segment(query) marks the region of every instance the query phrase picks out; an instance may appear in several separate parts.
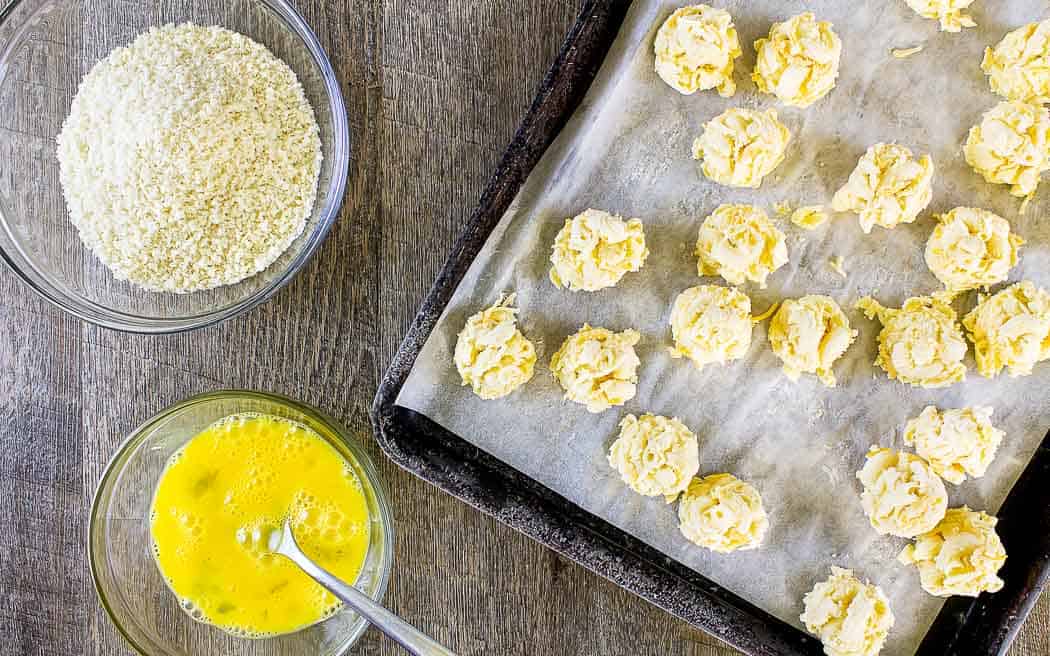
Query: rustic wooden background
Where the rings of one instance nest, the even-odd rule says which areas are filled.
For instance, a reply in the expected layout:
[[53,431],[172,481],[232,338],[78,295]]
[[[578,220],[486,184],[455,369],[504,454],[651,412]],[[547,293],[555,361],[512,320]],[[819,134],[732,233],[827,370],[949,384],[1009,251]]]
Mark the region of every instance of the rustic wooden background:
[[[357,431],[378,461],[390,492],[398,530],[394,576],[386,601],[394,610],[465,655],[724,655],[736,652],[386,463],[372,439],[367,413],[379,378],[532,97],[578,9],[577,0],[299,0],[298,5],[319,34],[344,82],[355,149],[349,188],[341,221],[307,269],[272,301],[238,320],[187,335],[146,338],[101,330],[62,315],[32,293],[7,270],[0,271],[0,505],[0,654],[126,654],[96,600],[84,556],[88,505],[102,468],[124,434],[153,413],[191,394],[230,386],[283,392],[323,408]],[[1050,597],[1045,595],[1012,649],[1013,656],[1050,655]],[[355,653],[398,654],[398,649],[371,630]]]

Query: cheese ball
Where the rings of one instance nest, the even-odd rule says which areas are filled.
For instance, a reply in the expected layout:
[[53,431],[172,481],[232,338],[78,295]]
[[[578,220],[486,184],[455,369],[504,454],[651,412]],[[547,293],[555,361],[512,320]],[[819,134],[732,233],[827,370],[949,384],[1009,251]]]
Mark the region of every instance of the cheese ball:
[[768,519],[759,494],[752,486],[727,473],[719,473],[692,480],[680,501],[678,512],[680,530],[685,537],[699,546],[721,553],[757,548],[762,542],[768,527]]
[[995,529],[998,519],[983,512],[975,512],[964,506],[948,510],[943,520],[931,531],[921,536],[901,552],[897,560],[903,564],[912,564],[918,567],[922,589],[935,596],[944,597],[955,595],[975,597],[982,592],[998,592],[1005,582],[996,575],[1005,562],[1006,552]]
[[693,143],[693,159],[702,161],[701,170],[706,177],[720,184],[743,188],[759,188],[764,177],[773,171],[782,161],[791,136],[787,128],[778,120],[776,111],[770,108],[764,112],[739,108],[731,108],[706,123],[702,133]]
[[476,395],[485,400],[500,398],[509,394],[533,378],[536,353],[533,343],[528,340],[516,326],[517,309],[512,307],[514,299],[513,293],[495,305],[470,317],[459,334],[454,353],[454,361],[464,385],[470,385]]
[[935,473],[951,483],[960,484],[969,476],[975,479],[983,476],[994,457],[1004,435],[1003,431],[994,427],[991,422],[992,407],[978,406],[940,411],[935,406],[927,406],[918,417],[908,421],[904,435],[904,443],[915,447],[917,454],[927,461]]
[[830,22],[816,20],[812,12],[805,12],[783,22],[773,24],[767,37],[756,41],[757,62],[752,77],[761,92],[774,94],[782,102],[791,106],[806,107],[824,96],[834,87],[838,74],[842,45]]
[[620,406],[635,396],[639,359],[634,348],[640,339],[639,333],[633,330],[615,333],[604,328],[593,328],[585,323],[580,331],[568,337],[551,359],[550,368],[565,392],[565,398],[577,403],[584,404],[589,412],[598,413],[615,406]]
[[701,285],[683,291],[674,301],[670,321],[675,347],[669,351],[674,358],[688,357],[699,370],[711,363],[724,364],[745,356],[751,344],[753,323],[750,299],[743,293],[734,288],[711,285]]
[[856,305],[870,319],[877,318],[883,325],[878,338],[878,353],[874,364],[884,369],[890,378],[918,387],[933,388],[945,387],[965,379],[966,369],[963,361],[967,348],[954,310],[949,304],[949,299],[935,293],[932,297],[910,297],[900,309],[886,308],[870,297],[863,297]]
[[910,149],[897,144],[877,143],[867,149],[843,187],[837,191],[832,200],[832,209],[837,212],[851,212],[859,215],[859,223],[864,233],[869,233],[875,225],[890,229],[900,224],[913,222],[921,211],[927,207],[932,197],[932,181],[934,169],[931,158],[926,154],[916,161]]
[[881,535],[887,534],[902,537],[913,537],[930,531],[944,518],[947,507],[947,492],[943,482],[926,461],[916,455],[885,448],[873,447],[868,451],[866,464],[856,475],[863,485],[861,500],[862,506],[874,529]]
[[819,637],[828,656],[878,656],[894,623],[894,617],[887,598],[880,588],[873,584],[860,582],[850,570],[832,566],[830,578],[816,584],[811,592],[804,596],[804,611],[800,619],[809,632]]
[[1018,248],[1024,244],[1024,239],[1010,232],[1010,224],[1006,219],[982,209],[966,207],[958,207],[937,217],[938,223],[928,240],[925,252],[925,260],[930,270],[949,291],[958,292],[987,287],[1005,281],[1011,268],[1018,263]]
[[790,219],[793,224],[801,228],[808,230],[813,230],[819,227],[828,221],[829,216],[821,205],[799,207],[791,215]]
[[645,496],[663,496],[670,502],[687,489],[692,479],[699,470],[699,455],[697,438],[679,419],[646,414],[639,418],[630,413],[620,423],[620,434],[609,450],[608,460],[611,466],[618,471],[624,483],[634,491]]
[[788,262],[788,257],[784,234],[771,222],[765,212],[751,205],[723,204],[704,220],[700,228],[696,251],[698,258],[698,272],[701,277],[718,275],[731,284],[738,285],[748,281],[755,282],[765,289],[768,276]]
[[949,32],[960,32],[963,27],[973,27],[977,25],[970,15],[963,11],[972,4],[975,0],[906,0],[907,5],[922,17],[939,21],[941,30]]
[[995,377],[1005,366],[1011,377],[1031,374],[1035,364],[1050,358],[1050,294],[1028,281],[1023,281],[1003,289],[995,294],[981,299],[975,308],[963,318],[963,323],[974,345],[978,372],[985,377]]
[[842,356],[855,339],[857,331],[851,329],[848,319],[834,300],[826,296],[808,295],[797,299],[788,299],[783,302],[770,323],[768,337],[772,350],[783,363],[783,372],[793,381],[797,381],[802,372],[814,374],[828,387],[836,386],[836,378],[832,370],[833,363]]
[[655,61],[655,70],[662,80],[682,94],[690,95],[699,90],[717,89],[720,96],[731,97],[737,88],[733,79],[734,62],[742,53],[733,20],[728,12],[703,4],[680,7],[671,14],[658,30],[654,41]]
[[558,288],[567,288],[572,291],[596,291],[614,286],[628,273],[640,270],[649,254],[641,221],[637,219],[626,221],[601,210],[589,209],[579,215],[567,221],[555,239],[551,257],[552,267],[549,274],[550,281]]
[[1050,102],[1050,19],[1037,23],[1031,23],[1010,32],[993,48],[986,48],[981,68],[988,75],[992,91],[1009,100],[1036,103]]
[[989,183],[1011,185],[1009,193],[1021,197],[1028,197],[1034,194],[1042,173],[1050,168],[1050,112],[1044,107],[1036,104],[1013,101],[1003,101],[984,114],[979,124],[970,129],[964,148],[964,156],[967,163]]

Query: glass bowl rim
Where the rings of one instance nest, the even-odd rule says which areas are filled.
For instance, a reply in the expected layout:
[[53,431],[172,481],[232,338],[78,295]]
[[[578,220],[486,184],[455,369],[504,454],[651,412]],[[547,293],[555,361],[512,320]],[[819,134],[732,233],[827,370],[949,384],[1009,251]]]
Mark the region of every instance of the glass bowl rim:
[[[92,537],[105,523],[99,516],[102,491],[114,476],[122,470],[117,466],[124,463],[130,450],[139,447],[147,431],[176,412],[200,403],[235,398],[262,400],[289,407],[326,426],[350,452],[364,472],[375,497],[380,523],[383,527],[383,555],[378,578],[375,600],[380,601],[385,597],[392,571],[393,561],[394,526],[384,484],[372,459],[351,437],[343,424],[315,407],[279,393],[230,388],[193,395],[166,407],[135,427],[122,441],[106,464],[93,494],[89,513],[85,549],[94,590],[113,627],[132,649],[143,656],[154,656],[130,636],[116,616],[101,583]],[[349,634],[340,653],[356,644],[370,624],[366,621]]]
[[[312,232],[303,235],[307,240],[302,249],[283,271],[263,288],[240,300],[215,311],[200,312],[177,317],[141,317],[80,297],[84,304],[99,310],[98,316],[93,316],[71,305],[38,284],[4,248],[0,246],[0,259],[16,277],[52,306],[82,321],[116,331],[137,334],[173,334],[192,331],[215,325],[245,313],[268,301],[300,272],[322,244],[338,218],[344,203],[348,181],[352,146],[347,111],[340,84],[329,57],[316,35],[299,11],[286,0],[253,0],[273,8],[301,41],[319,70],[332,118],[332,175],[325,190],[324,205],[318,209],[319,219]],[[28,0],[13,0],[0,11],[0,27],[12,19],[17,8]],[[41,8],[33,12],[25,25],[49,3],[45,3]],[[26,26],[18,25],[16,35]]]

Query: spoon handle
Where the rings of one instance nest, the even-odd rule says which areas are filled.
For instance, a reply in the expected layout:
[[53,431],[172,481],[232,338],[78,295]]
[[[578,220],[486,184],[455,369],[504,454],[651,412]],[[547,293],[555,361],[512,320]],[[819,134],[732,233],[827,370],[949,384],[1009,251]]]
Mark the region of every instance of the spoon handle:
[[415,656],[456,656],[453,652],[447,649],[388,610],[352,586],[347,584],[319,566],[296,549],[295,552],[282,551],[283,554],[291,559],[306,573],[366,620]]

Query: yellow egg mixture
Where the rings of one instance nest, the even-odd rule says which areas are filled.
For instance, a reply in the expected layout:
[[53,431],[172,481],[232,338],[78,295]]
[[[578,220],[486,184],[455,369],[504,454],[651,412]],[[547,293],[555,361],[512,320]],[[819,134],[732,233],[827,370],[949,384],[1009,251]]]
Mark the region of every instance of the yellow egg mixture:
[[197,619],[244,637],[264,637],[296,631],[328,616],[340,607],[340,602],[284,557],[270,554],[266,545],[271,531],[280,527],[285,517],[290,518],[296,539],[307,555],[344,581],[355,581],[365,558],[370,538],[368,510],[361,485],[343,457],[319,435],[303,425],[269,415],[241,414],[227,417],[204,430],[173,455],[159,481],[151,510],[150,526],[155,558],[164,578],[185,609]]

